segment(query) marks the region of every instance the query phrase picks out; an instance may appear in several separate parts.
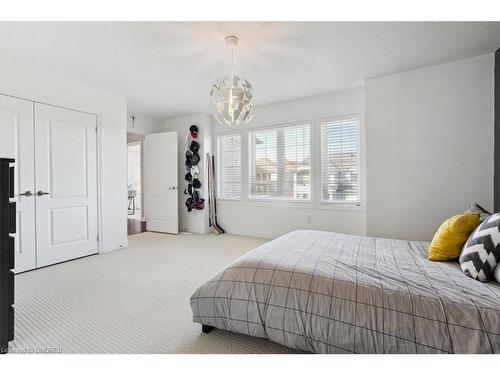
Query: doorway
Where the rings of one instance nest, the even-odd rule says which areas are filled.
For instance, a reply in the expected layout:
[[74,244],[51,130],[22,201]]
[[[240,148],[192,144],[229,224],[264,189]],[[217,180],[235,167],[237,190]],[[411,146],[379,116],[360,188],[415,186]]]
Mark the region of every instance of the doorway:
[[128,235],[136,234],[146,231],[144,181],[144,135],[142,134],[127,132],[128,164],[128,178],[127,182],[128,196],[127,202],[128,216]]

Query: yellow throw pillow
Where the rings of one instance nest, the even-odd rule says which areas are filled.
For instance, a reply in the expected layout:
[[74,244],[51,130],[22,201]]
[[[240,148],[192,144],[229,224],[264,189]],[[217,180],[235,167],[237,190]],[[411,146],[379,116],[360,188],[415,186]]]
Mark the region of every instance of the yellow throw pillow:
[[466,212],[461,214],[456,215],[448,219],[440,226],[431,243],[428,250],[428,259],[432,261],[443,261],[452,260],[458,258],[464,245],[473,231],[480,223],[480,217],[479,213]]

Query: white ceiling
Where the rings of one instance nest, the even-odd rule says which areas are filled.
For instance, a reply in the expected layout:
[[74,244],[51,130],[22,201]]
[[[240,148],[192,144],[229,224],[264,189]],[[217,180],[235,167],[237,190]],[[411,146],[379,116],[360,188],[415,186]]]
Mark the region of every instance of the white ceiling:
[[236,62],[237,71],[254,85],[256,105],[260,105],[333,92],[362,85],[367,78],[492,52],[500,46],[500,23],[496,22],[300,22],[87,22],[0,23],[3,58],[14,61],[29,61],[33,68],[50,72],[97,87],[121,93],[127,97],[130,113],[148,115],[157,118],[168,118],[190,113],[209,111],[209,94],[212,83],[229,69],[229,53],[224,44],[224,36],[233,34],[241,37]]

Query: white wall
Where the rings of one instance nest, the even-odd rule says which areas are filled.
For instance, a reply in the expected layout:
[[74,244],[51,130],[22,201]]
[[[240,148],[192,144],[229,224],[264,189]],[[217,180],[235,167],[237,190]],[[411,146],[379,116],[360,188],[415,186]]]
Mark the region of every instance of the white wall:
[[489,209],[493,209],[493,87],[494,57],[492,54],[366,80],[367,178],[367,234],[376,236],[420,240],[430,240],[438,227],[444,219],[462,211],[475,201]]
[[[366,231],[366,224],[364,162],[364,90],[360,88],[334,94],[309,98],[295,101],[279,103],[255,108],[254,118],[242,131],[242,140],[247,138],[247,129],[271,125],[304,121],[309,121],[317,131],[319,124],[319,119],[325,117],[359,114],[361,118],[361,156],[362,160],[361,181],[361,189],[362,203],[361,207],[331,208],[322,207],[314,198],[310,205],[294,204],[248,202],[245,198],[240,202],[218,200],[218,216],[222,227],[230,233],[272,238],[296,229],[314,229],[365,235]],[[318,142],[313,141],[311,150],[313,161],[312,168],[313,194],[320,191],[316,183],[319,172],[319,157]],[[242,155],[243,171],[243,180],[247,179],[248,153],[244,150]],[[218,133],[229,130],[217,123],[214,132],[214,140]]]
[[130,132],[136,130],[144,134],[152,133],[161,132],[163,128],[163,121],[161,120],[141,115],[137,115],[133,123],[131,116],[134,114],[129,113],[127,119],[127,128]]
[[51,74],[46,71],[34,71],[32,67],[18,62],[12,63],[4,59],[0,63],[0,92],[25,98],[87,111],[97,113],[100,119],[100,133],[101,171],[100,180],[102,195],[100,203],[101,218],[100,223],[101,230],[100,243],[101,251],[108,251],[121,247],[127,246],[127,191],[126,187],[127,179],[127,150],[126,146],[127,106],[125,97],[79,84]]
[[[177,131],[179,142],[179,156],[178,186],[179,196],[179,230],[197,233],[207,233],[209,230],[208,217],[208,203],[206,185],[206,152],[212,153],[212,117],[207,114],[198,113],[191,115],[170,119],[164,121],[162,131]],[[199,130],[198,137],[200,145],[199,153],[200,157],[199,167],[200,171],[199,179],[202,185],[199,190],[201,197],[206,200],[206,208],[202,210],[195,210],[188,212],[185,205],[185,202],[188,196],[184,194],[184,189],[188,187],[184,177],[187,172],[185,168],[185,154],[187,146],[187,142],[186,137],[189,132],[190,125],[197,125]]]

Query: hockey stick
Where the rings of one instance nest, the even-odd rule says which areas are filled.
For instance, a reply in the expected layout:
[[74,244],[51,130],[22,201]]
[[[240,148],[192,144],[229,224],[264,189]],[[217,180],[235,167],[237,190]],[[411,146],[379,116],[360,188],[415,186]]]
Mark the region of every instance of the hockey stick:
[[216,229],[217,234],[223,234],[224,230],[220,227],[217,221],[216,214],[216,182],[215,177],[213,173],[214,164],[213,163],[213,158],[211,158],[211,190],[213,206],[212,209],[212,221],[215,231]]
[[209,213],[210,215],[210,220],[211,226],[213,230],[216,234],[221,234],[224,232],[218,226],[216,223],[214,216],[214,206],[213,208],[214,200],[213,178],[212,171],[212,164],[211,158],[209,154],[207,154],[207,164],[208,172],[207,170],[208,179],[210,207]]
[[224,233],[225,233],[224,229],[218,224],[217,217],[216,197],[217,193],[216,173],[215,164],[215,157],[216,156],[212,155],[212,168],[213,174],[212,172],[213,180],[213,191],[214,211],[214,220],[216,227]]
[[207,163],[207,187],[208,199],[209,219],[209,227],[212,227],[212,217],[211,196],[210,178],[209,174],[210,166],[210,154],[208,153],[206,153]]

